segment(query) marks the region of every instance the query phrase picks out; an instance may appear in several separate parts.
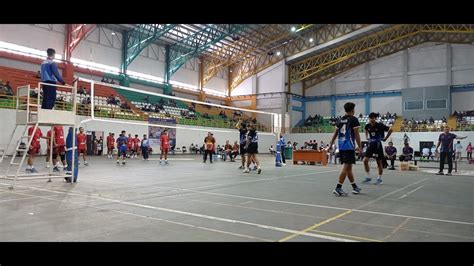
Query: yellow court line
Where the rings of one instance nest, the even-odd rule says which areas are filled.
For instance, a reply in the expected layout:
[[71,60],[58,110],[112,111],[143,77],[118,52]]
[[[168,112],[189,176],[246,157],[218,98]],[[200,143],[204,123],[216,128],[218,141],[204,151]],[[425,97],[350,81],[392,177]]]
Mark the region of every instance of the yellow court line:
[[323,225],[339,218],[348,214],[352,212],[352,210],[349,210],[330,218],[323,221],[319,223],[309,227],[301,231],[290,235],[279,240],[277,241],[280,242],[284,242],[289,240],[306,232],[314,229]]
[[374,239],[366,238],[350,235],[336,233],[324,231],[316,230],[311,230],[311,231],[325,234],[339,236],[351,238],[363,240],[371,242],[385,242],[383,241]]

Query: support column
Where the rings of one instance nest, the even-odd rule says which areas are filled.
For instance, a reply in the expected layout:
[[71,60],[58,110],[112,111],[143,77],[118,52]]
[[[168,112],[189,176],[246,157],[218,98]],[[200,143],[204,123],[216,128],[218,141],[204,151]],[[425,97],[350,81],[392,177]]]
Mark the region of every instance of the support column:
[[402,65],[403,81],[403,85],[402,83],[403,88],[408,88],[409,84],[408,79],[408,49],[403,51],[402,60]]
[[331,95],[331,116],[335,117],[336,115],[336,97],[335,95]]
[[367,62],[366,65],[366,71],[365,88],[365,114],[367,115],[369,114],[371,110],[370,105],[370,96],[369,92],[371,91],[370,84],[370,62]]
[[336,91],[336,86],[335,79],[333,78],[331,78],[330,82],[331,100],[331,114],[332,116],[336,116],[336,95],[335,97]]
[[199,63],[199,68],[198,72],[199,76],[199,84],[198,82],[199,95],[198,97],[199,101],[205,101],[205,94],[203,90],[203,84],[204,72],[203,74],[204,66],[204,61],[201,59]]
[[452,84],[452,47],[450,43],[448,43],[446,49],[446,69],[447,75],[446,82],[447,80],[447,85],[451,86]]
[[365,113],[366,115],[370,114],[371,110],[370,103],[370,94],[369,92],[365,92]]
[[169,73],[170,75],[170,68],[169,70],[170,64],[170,47],[167,43],[167,45],[165,45],[165,67],[164,72],[165,70],[164,77],[164,82],[168,84],[170,79]]

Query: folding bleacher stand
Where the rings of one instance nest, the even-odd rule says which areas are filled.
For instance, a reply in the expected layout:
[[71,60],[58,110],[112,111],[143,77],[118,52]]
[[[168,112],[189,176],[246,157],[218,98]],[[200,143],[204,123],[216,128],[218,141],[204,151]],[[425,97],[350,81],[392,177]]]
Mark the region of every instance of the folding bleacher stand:
[[[39,126],[53,126],[57,125],[75,127],[77,100],[76,102],[77,88],[77,82],[74,82],[74,86],[69,86],[55,85],[59,88],[72,89],[72,110],[70,111],[41,109],[40,89],[33,89],[29,85],[17,87],[16,118],[16,125],[10,137],[10,141],[4,153],[5,154],[14,141],[13,139],[18,128],[24,126],[22,136],[18,139],[5,175],[0,178],[12,180],[12,185],[8,188],[13,189],[17,180],[48,179],[48,183],[53,178],[69,178],[69,175],[52,173],[52,168],[49,169],[49,173],[25,174],[20,174],[26,158],[28,149],[30,146],[33,138],[28,137],[28,128],[33,125],[35,133]],[[19,162],[15,162],[18,152],[23,152]],[[23,140],[27,140],[26,148],[19,148]],[[37,90],[37,96],[31,97],[31,92]],[[38,88],[42,85],[52,85],[39,82]],[[73,158],[72,173],[75,169],[74,160]],[[52,131],[52,138],[54,138],[54,129]],[[52,161],[52,153],[50,153],[50,161]],[[52,148],[52,141],[50,141],[50,148]],[[73,142],[73,147],[76,145]],[[1,156],[3,160],[4,155]]]

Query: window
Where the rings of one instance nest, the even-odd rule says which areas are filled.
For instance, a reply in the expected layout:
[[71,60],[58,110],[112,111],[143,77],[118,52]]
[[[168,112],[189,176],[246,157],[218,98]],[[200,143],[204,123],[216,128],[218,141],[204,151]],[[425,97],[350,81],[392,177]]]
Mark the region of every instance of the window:
[[439,100],[426,100],[426,105],[427,109],[446,109],[447,107],[447,101],[446,99],[443,99]]
[[419,100],[421,101],[405,101],[405,110],[422,110],[423,108],[423,101]]

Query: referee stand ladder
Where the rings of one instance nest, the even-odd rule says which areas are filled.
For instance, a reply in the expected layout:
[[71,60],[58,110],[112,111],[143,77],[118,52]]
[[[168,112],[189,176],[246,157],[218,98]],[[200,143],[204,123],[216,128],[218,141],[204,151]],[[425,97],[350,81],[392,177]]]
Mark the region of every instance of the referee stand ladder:
[[[49,143],[50,156],[49,161],[53,164],[52,158],[54,133],[53,126],[57,125],[62,126],[67,126],[75,128],[76,122],[77,98],[77,80],[74,80],[73,86],[65,85],[55,85],[39,82],[37,88],[33,88],[29,85],[21,86],[17,88],[16,106],[16,125],[9,139],[10,141],[3,153],[1,159],[3,161],[9,148],[14,144],[14,140],[15,134],[19,128],[24,127],[22,134],[17,140],[10,162],[5,175],[0,178],[12,181],[9,188],[13,189],[16,182],[20,180],[25,180],[48,179],[49,183],[54,178],[72,178],[72,175],[68,175],[60,173],[53,173],[53,167],[49,167],[49,172],[43,173],[30,173],[26,174],[20,173],[27,157],[29,148],[32,143],[33,138],[28,136],[28,128],[33,126],[32,136],[33,136],[40,126],[46,126],[51,127],[51,137]],[[67,103],[65,110],[57,110],[41,109],[41,104],[40,91],[41,85],[55,86],[71,92],[71,102]],[[72,173],[74,173],[75,167],[75,154],[73,151],[72,156]],[[72,147],[76,147],[75,137],[73,137]],[[31,92],[36,92],[36,95],[32,96]],[[23,143],[27,145],[20,145]]]

